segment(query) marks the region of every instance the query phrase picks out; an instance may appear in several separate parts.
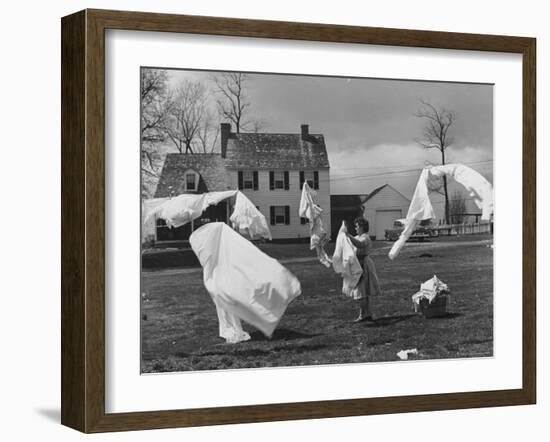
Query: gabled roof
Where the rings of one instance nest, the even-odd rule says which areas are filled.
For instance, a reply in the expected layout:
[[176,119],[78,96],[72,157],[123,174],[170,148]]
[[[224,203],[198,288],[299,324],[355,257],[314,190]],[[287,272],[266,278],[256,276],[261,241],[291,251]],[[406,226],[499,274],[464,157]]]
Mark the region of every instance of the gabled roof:
[[372,198],[384,188],[389,185],[387,184],[385,184],[375,189],[370,193],[369,193],[363,201],[363,204]]
[[363,199],[363,204],[364,204],[373,198],[378,194],[385,188],[387,187],[387,188],[392,190],[402,198],[408,202],[410,203],[410,199],[406,197],[400,192],[392,186],[388,184],[385,184],[381,186],[377,188],[376,188],[366,196],[367,197]]
[[200,177],[198,189],[199,193],[215,191],[223,191],[228,189],[227,184],[227,176],[224,161],[219,153],[211,154],[187,154],[171,153],[166,155],[160,178],[156,189],[155,198],[166,197],[183,193],[182,186],[184,182],[184,174],[187,170],[191,169],[198,173]]
[[365,195],[330,195],[331,206],[331,210],[354,210],[361,207]]
[[323,135],[317,134],[309,134],[307,141],[302,140],[301,134],[244,133],[231,133],[228,139],[226,154],[226,166],[231,169],[246,168],[269,169],[312,169],[329,168],[329,162]]

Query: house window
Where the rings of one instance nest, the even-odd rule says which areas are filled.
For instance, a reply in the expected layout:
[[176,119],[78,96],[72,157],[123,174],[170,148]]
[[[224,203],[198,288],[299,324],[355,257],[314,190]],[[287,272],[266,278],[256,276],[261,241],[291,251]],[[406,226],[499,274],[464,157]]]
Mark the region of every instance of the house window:
[[308,181],[307,182],[309,187],[313,189],[318,190],[319,188],[319,172],[317,171],[300,171],[300,189],[302,189],[304,182]]
[[254,175],[252,171],[247,171],[243,172],[243,188],[246,189],[253,189],[254,187]]
[[276,171],[278,172],[274,172],[274,185],[275,189],[283,189],[284,187],[284,172]]
[[313,189],[314,187],[314,172],[312,171],[305,171],[304,174],[304,181],[306,181],[307,182],[309,187]]
[[283,189],[285,190],[289,190],[289,171],[270,171],[269,174],[270,190],[279,190]]
[[250,190],[258,190],[259,186],[258,185],[258,171],[238,171],[238,189],[241,190],[245,189]]
[[270,206],[270,217],[271,225],[290,225],[290,206]]
[[196,191],[198,190],[198,186],[199,176],[196,172],[192,171],[189,171],[184,174],[184,190],[187,191]]

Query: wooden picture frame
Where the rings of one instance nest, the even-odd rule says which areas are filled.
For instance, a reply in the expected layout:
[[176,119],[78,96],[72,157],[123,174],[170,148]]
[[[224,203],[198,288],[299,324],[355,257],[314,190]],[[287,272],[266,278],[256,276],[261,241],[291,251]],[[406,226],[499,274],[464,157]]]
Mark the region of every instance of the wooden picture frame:
[[[536,190],[536,41],[532,38],[300,23],[99,10],[85,10],[62,18],[62,340],[62,424],[84,432],[97,432],[333,417],[528,404],[536,403]],[[519,389],[290,403],[108,414],[105,410],[105,79],[105,33],[107,29],[184,33],[410,47],[502,52],[522,54],[523,78],[523,326],[523,386]]]

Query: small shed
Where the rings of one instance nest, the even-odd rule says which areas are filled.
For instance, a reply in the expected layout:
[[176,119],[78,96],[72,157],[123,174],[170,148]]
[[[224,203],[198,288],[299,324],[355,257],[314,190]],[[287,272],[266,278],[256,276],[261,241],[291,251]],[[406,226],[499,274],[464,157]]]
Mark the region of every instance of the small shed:
[[363,201],[363,214],[369,223],[369,235],[376,240],[381,240],[385,239],[385,230],[392,228],[394,221],[405,217],[411,201],[389,184],[386,184],[373,190]]

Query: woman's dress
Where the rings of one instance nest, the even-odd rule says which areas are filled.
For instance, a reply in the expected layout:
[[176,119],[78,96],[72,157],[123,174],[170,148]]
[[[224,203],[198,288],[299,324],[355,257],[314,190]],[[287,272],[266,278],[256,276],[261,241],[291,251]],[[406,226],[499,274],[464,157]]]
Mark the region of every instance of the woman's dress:
[[355,236],[353,243],[357,248],[357,257],[363,270],[363,273],[356,287],[351,291],[350,295],[353,299],[358,300],[371,296],[380,294],[380,286],[374,262],[369,255],[372,249],[372,242],[367,233],[359,235]]

